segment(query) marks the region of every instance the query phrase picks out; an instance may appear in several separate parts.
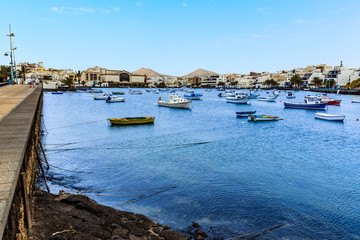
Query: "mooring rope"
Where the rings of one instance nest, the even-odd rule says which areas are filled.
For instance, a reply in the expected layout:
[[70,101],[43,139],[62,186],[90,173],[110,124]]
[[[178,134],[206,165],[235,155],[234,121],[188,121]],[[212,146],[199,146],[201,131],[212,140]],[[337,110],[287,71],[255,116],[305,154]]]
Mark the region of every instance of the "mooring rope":
[[199,145],[204,144],[211,143],[211,141],[208,141],[204,142],[191,143],[179,144],[168,145],[148,146],[142,146],[122,147],[86,147],[58,149],[49,149],[45,150],[48,152],[52,152],[73,151],[85,149],[90,150],[112,150],[131,149],[138,149],[157,148],[177,147],[190,146]]
[[59,129],[71,127],[75,126],[84,125],[97,122],[106,121],[106,119],[102,119],[100,120],[90,121],[88,122],[76,124],[64,126],[53,128],[48,129],[48,131]]
[[137,189],[121,190],[108,190],[92,191],[77,191],[76,193],[82,194],[83,193],[105,193],[109,192],[107,193],[118,192],[125,192],[142,191],[150,191],[155,190],[172,189],[177,188],[177,186],[172,186],[170,187],[163,187],[157,188],[141,189]]
[[76,173],[83,173],[90,174],[95,172],[88,171],[90,172],[82,171],[70,170],[59,167],[52,164],[49,164],[49,166],[50,166],[57,169],[64,171]]

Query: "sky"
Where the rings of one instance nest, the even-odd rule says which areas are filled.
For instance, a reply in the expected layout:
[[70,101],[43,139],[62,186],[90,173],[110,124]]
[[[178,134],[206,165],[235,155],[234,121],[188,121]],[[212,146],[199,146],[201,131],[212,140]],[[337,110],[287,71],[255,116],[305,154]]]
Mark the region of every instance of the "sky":
[[200,68],[223,74],[227,73],[272,72],[319,64],[337,66],[342,59],[344,66],[359,68],[360,64],[360,0],[190,0],[36,0],[31,0],[2,1],[0,16],[0,54],[0,65],[8,65],[11,59],[2,54],[9,51],[9,23],[15,36],[13,40],[15,51],[16,62],[44,62],[44,68],[84,70],[90,67],[98,66],[110,69],[134,71],[142,67],[149,68],[163,74],[182,76]]

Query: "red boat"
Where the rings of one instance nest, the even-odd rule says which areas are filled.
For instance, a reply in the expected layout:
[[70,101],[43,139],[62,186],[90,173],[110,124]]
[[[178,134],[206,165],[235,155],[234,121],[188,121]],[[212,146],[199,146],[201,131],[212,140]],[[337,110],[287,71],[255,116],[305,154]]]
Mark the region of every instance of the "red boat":
[[329,97],[327,94],[323,94],[319,96],[318,99],[319,99],[321,103],[328,103],[328,105],[333,105],[340,106],[341,100],[334,100],[334,99]]

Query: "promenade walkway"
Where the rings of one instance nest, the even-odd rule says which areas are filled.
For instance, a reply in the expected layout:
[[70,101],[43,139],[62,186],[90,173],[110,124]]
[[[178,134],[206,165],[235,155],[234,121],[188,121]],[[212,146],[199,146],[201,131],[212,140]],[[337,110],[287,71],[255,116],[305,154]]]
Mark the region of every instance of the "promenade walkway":
[[8,86],[1,87],[0,90],[0,119],[8,113],[18,104],[34,89],[32,88],[31,88],[27,85],[6,85]]
[[0,88],[0,239],[2,239],[4,231],[18,179],[21,167],[23,163],[27,145],[38,104],[41,94],[41,87],[29,88],[29,86],[17,85],[9,85]]

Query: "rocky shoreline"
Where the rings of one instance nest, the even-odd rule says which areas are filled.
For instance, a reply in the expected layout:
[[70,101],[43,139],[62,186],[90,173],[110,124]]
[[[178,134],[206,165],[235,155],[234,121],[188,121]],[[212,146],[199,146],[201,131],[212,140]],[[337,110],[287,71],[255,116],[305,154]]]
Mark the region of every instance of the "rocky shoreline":
[[29,232],[29,238],[33,240],[40,240],[44,239],[57,240],[63,240],[67,239],[76,240],[81,239],[96,240],[100,239],[117,240],[127,239],[134,240],[169,240],[202,239],[206,239],[207,235],[201,230],[199,225],[195,223],[192,224],[194,230],[183,234],[177,232],[172,230],[167,226],[162,225],[142,215],[118,210],[110,207],[99,204],[85,196],[76,194],[69,194],[63,191],[57,195],[52,194],[39,190],[34,192],[33,205],[33,226]]

